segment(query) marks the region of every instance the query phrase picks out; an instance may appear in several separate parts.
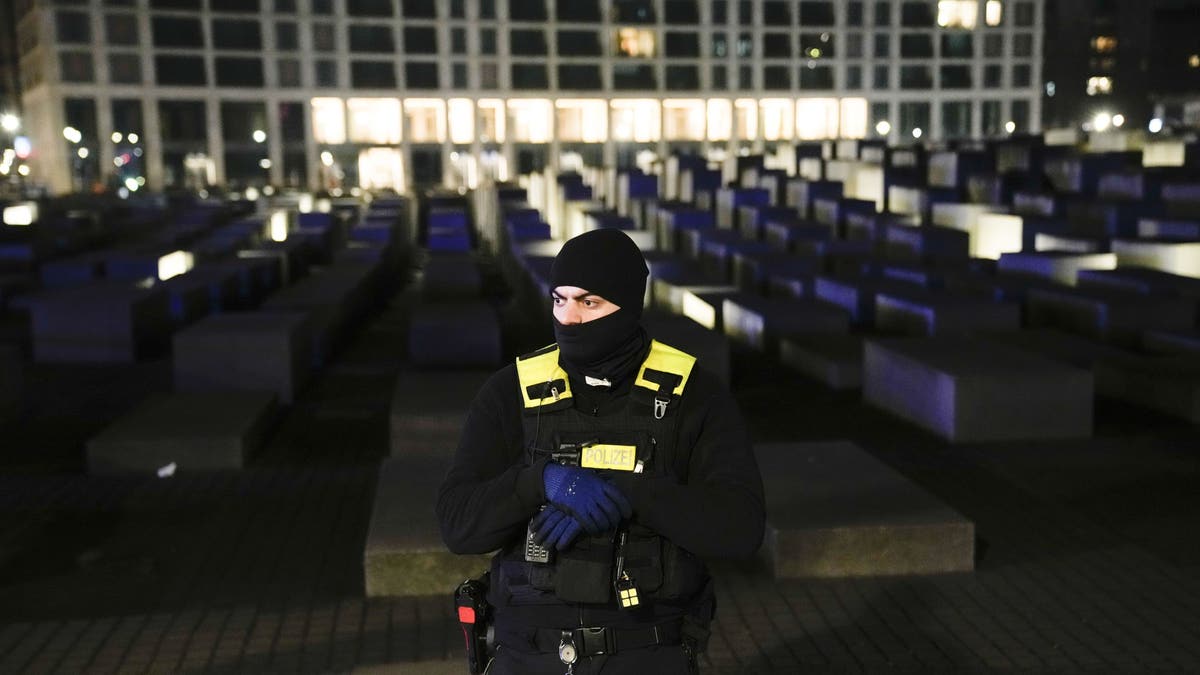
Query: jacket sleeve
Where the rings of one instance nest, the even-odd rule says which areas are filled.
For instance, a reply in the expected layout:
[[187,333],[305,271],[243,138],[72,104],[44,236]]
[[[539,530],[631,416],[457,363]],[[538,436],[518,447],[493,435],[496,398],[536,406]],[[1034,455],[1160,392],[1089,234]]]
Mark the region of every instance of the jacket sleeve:
[[515,369],[511,365],[490,378],[471,404],[452,463],[439,489],[436,510],[443,540],[452,552],[460,554],[482,554],[498,549],[524,534],[527,522],[545,500],[542,473],[545,460],[525,467],[521,445],[520,411],[516,408],[514,392],[517,386]]
[[681,419],[676,450],[688,456],[687,483],[682,484],[670,477],[661,475],[621,476],[616,482],[631,499],[637,521],[671,540],[675,544],[702,558],[730,558],[751,556],[758,548],[763,538],[765,515],[762,481],[744,420],[727,388],[712,376],[694,400],[681,400]]

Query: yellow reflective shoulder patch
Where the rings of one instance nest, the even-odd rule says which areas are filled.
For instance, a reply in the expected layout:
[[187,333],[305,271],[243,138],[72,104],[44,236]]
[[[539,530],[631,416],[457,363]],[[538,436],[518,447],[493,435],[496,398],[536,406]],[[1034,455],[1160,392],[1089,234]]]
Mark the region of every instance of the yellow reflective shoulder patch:
[[585,468],[616,470],[621,471],[633,471],[636,465],[637,446],[633,445],[599,444],[594,444],[582,448],[580,460],[581,466]]
[[681,379],[672,392],[676,396],[681,395],[685,388],[696,360],[694,356],[665,344],[654,340],[649,353],[642,365],[635,380],[635,385],[657,392],[658,388],[657,384],[645,378],[646,369],[651,369],[679,375]]

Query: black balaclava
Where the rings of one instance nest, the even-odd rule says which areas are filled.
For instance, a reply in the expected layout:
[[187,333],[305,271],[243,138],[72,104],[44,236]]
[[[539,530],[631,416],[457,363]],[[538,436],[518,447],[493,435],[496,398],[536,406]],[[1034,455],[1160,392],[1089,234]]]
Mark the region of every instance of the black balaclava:
[[565,243],[552,264],[550,277],[551,287],[572,286],[584,289],[618,305],[621,309],[602,318],[578,324],[565,325],[554,319],[554,330],[560,353],[560,362],[568,372],[616,381],[625,377],[641,360],[649,340],[640,324],[648,269],[640,250],[626,234],[617,229],[597,229],[578,235]]

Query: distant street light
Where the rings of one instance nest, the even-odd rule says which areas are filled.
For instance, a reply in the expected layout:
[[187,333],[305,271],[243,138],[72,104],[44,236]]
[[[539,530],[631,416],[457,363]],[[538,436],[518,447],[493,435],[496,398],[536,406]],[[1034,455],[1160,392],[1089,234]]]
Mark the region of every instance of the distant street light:
[[20,127],[20,120],[15,114],[7,113],[0,116],[0,126],[5,132],[12,133],[16,132]]
[[266,132],[260,129],[253,130],[252,136],[253,140],[257,143],[262,143],[266,141],[267,137]]
[[82,133],[74,127],[68,126],[63,129],[63,135],[65,139],[72,143],[79,143],[82,139]]
[[1151,119],[1148,125],[1148,129],[1150,133],[1158,133],[1162,131],[1163,127],[1163,120],[1158,117]]

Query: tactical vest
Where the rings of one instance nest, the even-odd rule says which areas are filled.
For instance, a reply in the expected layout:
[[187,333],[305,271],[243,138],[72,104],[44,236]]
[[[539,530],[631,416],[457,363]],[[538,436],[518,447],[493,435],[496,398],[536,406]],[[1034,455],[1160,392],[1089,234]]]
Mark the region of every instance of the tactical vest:
[[[598,417],[578,411],[567,375],[558,364],[558,349],[555,344],[517,359],[516,363],[524,411],[523,422],[527,464],[544,457],[605,472],[627,471],[643,475],[668,475],[681,484],[686,482],[689,453],[676,448],[680,398],[687,385],[696,358],[653,340],[649,353],[640,366],[626,404],[620,411]],[[503,599],[509,606],[551,604],[565,602],[617,605],[614,588],[617,559],[636,587],[641,603],[662,601],[684,604],[702,591],[708,578],[705,566],[698,559],[638,522],[637,515],[618,532],[592,536],[582,534],[568,550],[556,552],[552,563],[531,563],[524,560],[524,541],[501,552],[493,579],[503,585]]]

